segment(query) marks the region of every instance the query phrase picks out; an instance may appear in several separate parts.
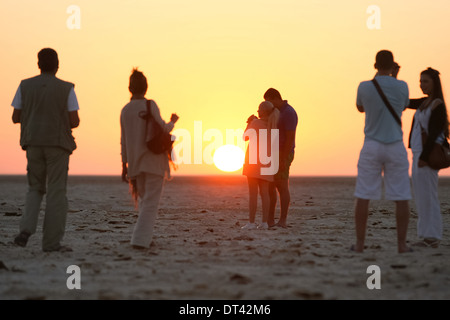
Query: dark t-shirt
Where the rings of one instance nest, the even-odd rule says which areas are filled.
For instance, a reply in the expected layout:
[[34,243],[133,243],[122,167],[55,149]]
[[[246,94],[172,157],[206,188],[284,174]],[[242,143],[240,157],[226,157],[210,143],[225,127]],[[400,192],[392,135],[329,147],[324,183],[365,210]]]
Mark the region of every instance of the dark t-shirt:
[[[289,105],[286,100],[284,104],[280,109],[280,116],[278,124],[279,131],[279,135],[280,149],[283,149],[286,142],[286,131],[296,130],[298,122],[298,117],[296,112],[294,108]],[[294,152],[295,146],[295,140],[291,151]]]

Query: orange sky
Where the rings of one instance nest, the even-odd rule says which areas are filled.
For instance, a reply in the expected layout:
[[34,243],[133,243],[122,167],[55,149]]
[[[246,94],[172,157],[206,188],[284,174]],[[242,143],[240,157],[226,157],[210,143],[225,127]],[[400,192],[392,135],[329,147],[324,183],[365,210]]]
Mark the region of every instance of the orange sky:
[[[420,97],[419,72],[430,66],[440,71],[446,98],[450,81],[450,40],[444,33],[450,29],[450,2],[445,0],[421,1],[350,0],[346,1],[318,0],[240,0],[218,1],[214,0],[122,1],[49,0],[35,1],[0,1],[1,54],[0,93],[0,143],[2,150],[0,158],[0,174],[26,174],[26,158],[19,145],[20,126],[11,123],[11,102],[20,80],[38,74],[36,53],[45,46],[57,50],[60,60],[59,78],[76,83],[75,90],[79,100],[81,124],[74,132],[78,148],[71,157],[70,174],[121,174],[119,117],[121,108],[129,101],[128,78],[133,67],[138,67],[148,77],[149,85],[148,97],[156,100],[166,121],[174,111],[181,117],[175,128],[188,130],[194,140],[194,123],[201,120],[203,133],[209,129],[219,130],[225,138],[227,129],[243,129],[248,115],[255,114],[266,88],[276,87],[297,111],[299,119],[296,141],[296,156],[291,169],[292,175],[355,175],[359,152],[363,142],[364,115],[357,112],[355,105],[357,87],[360,81],[371,79],[374,74],[373,64],[376,51],[388,48],[402,67],[399,78],[408,82],[411,97]],[[221,174],[215,166],[206,164],[182,164],[176,174]],[[367,20],[372,16],[365,11],[371,4],[380,7],[381,29],[369,30]],[[80,8],[80,29],[69,29],[66,22],[72,15],[66,11],[71,4]],[[406,111],[403,120],[405,141],[409,133],[413,111]],[[450,169],[446,169],[440,175],[450,175]],[[203,148],[210,142],[204,141]]]

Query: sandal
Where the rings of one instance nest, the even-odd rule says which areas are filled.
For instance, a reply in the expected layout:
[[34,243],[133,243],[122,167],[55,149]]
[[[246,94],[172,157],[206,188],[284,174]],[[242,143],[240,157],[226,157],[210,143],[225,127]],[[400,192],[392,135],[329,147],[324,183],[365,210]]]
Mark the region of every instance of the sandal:
[[21,232],[14,240],[14,243],[19,246],[24,247],[25,247],[27,243],[30,236],[31,235],[25,232]]
[[356,245],[354,244],[350,246],[349,250],[352,252],[358,253],[362,253],[364,251],[356,251]]
[[46,252],[72,252],[73,250],[71,248],[66,246],[61,246],[61,245],[56,248],[54,249],[46,249],[42,251]]
[[256,223],[248,223],[241,228],[241,229],[246,230],[250,230],[257,229],[257,227]]
[[269,228],[268,224],[266,223],[268,222],[264,222],[257,226],[257,229],[262,230],[268,230]]
[[416,243],[415,246],[424,247],[438,248],[440,241],[439,239],[431,238],[425,238],[421,241]]

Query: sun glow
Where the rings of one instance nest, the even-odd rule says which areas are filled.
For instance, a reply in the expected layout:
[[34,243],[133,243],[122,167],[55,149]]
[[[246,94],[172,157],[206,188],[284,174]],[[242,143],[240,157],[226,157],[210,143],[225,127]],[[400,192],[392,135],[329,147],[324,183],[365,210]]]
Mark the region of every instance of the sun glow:
[[213,161],[216,167],[222,171],[229,172],[233,172],[241,169],[244,163],[245,156],[242,149],[234,145],[225,145],[218,148],[215,152],[213,157]]

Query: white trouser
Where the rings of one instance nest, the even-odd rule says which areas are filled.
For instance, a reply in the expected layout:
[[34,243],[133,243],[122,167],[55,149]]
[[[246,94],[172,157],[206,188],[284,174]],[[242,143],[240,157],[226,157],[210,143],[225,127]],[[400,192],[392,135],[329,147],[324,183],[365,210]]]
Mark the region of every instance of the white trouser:
[[421,238],[429,238],[442,239],[443,229],[443,225],[440,207],[440,203],[438,197],[438,170],[434,170],[427,166],[419,169],[418,165],[420,153],[414,153],[413,156],[412,179],[416,207],[418,214],[417,234]]
[[164,177],[146,173],[142,173],[137,178],[137,185],[139,196],[139,215],[132,235],[131,244],[144,247],[149,247],[151,243],[153,235],[153,231],[158,211],[159,203],[163,189]]

